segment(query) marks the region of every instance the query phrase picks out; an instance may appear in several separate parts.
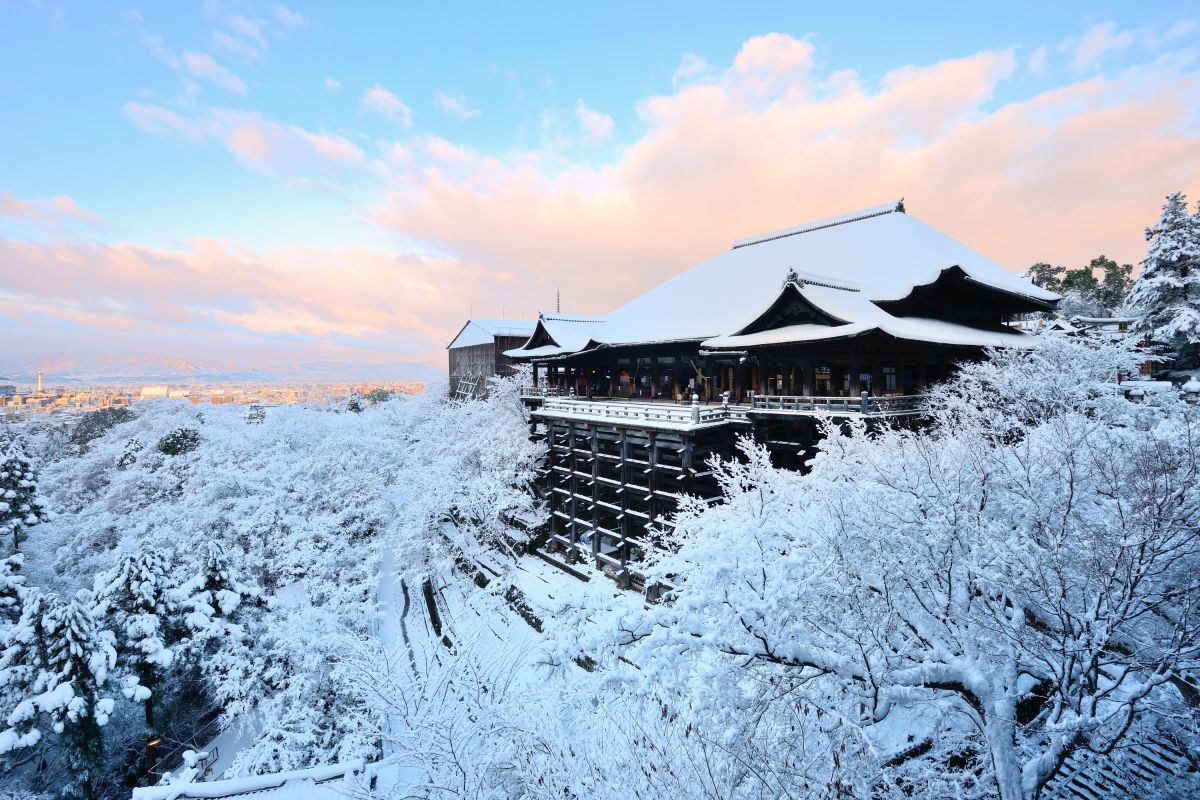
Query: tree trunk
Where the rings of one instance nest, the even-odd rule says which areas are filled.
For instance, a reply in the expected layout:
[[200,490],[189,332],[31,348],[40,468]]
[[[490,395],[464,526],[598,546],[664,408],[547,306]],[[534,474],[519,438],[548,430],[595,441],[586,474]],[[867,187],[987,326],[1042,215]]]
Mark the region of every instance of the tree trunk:
[[1015,745],[1015,710],[1010,703],[995,701],[987,709],[985,717],[984,731],[992,758],[994,772],[1001,800],[1024,800],[1023,777]]

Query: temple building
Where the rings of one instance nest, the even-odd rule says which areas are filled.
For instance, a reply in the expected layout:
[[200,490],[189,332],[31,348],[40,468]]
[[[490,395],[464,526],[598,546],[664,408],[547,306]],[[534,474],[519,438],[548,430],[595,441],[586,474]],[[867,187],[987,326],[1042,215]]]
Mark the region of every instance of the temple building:
[[449,390],[452,397],[466,398],[477,396],[486,389],[487,379],[494,375],[510,375],[513,371],[511,358],[505,354],[506,350],[519,346],[528,339],[533,332],[535,323],[528,321],[508,320],[472,319],[467,321],[447,347],[448,355]]
[[547,437],[552,536],[567,552],[592,557],[598,565],[622,568],[656,545],[681,494],[715,495],[716,488],[704,462],[711,453],[729,455],[738,435],[747,432],[769,447],[778,464],[801,468],[818,437],[820,418],[910,419],[916,412],[919,391],[951,374],[958,362],[980,358],[988,348],[1030,346],[1034,339],[1011,323],[1022,314],[1053,309],[1059,298],[907,214],[900,201],[735,241],[729,251],[689,269],[607,315],[592,317],[541,313],[529,338],[504,354],[533,366],[533,385],[525,391],[537,435]]

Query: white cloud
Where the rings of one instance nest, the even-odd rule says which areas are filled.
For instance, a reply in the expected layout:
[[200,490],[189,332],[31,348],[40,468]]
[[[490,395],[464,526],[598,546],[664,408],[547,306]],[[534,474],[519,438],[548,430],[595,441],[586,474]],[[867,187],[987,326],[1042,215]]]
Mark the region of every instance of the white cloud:
[[708,79],[717,72],[701,55],[693,53],[687,53],[683,57],[679,66],[672,77],[672,85],[677,88],[683,85]]
[[259,48],[247,41],[236,38],[222,30],[213,30],[211,38],[216,47],[244,61],[257,61],[261,59],[262,54]]
[[394,94],[379,84],[376,84],[365,92],[360,100],[360,109],[365,112],[373,113],[396,121],[405,127],[410,127],[412,123],[412,117],[410,108]]
[[449,115],[465,121],[482,113],[477,108],[470,106],[463,95],[458,93],[449,93],[438,91],[435,98],[436,104],[440,110]]
[[331,92],[337,92],[341,89],[342,85],[340,81],[332,77],[326,77],[323,82],[326,89]]
[[280,4],[274,5],[274,13],[277,20],[286,27],[293,28],[306,28],[311,24],[309,19],[301,14],[290,9]]
[[1079,73],[1092,68],[1109,52],[1125,50],[1134,40],[1134,33],[1127,31],[1118,32],[1115,23],[1109,22],[1093,26],[1080,37],[1066,40],[1059,48],[1067,52],[1073,52],[1071,68]]
[[189,72],[196,77],[208,81],[238,95],[246,95],[248,89],[242,79],[218,63],[208,55],[192,51],[186,51],[182,57],[183,62]]
[[180,65],[178,58],[161,36],[144,30],[138,30],[138,43],[157,59],[174,69],[179,69]]
[[581,143],[593,145],[603,143],[611,137],[614,129],[614,121],[611,116],[588,108],[582,99],[578,99],[576,105],[575,112],[581,131]]
[[1045,46],[1042,46],[1033,51],[1030,55],[1028,61],[1028,72],[1033,75],[1038,76],[1044,76],[1047,70],[1046,66],[1047,50]]

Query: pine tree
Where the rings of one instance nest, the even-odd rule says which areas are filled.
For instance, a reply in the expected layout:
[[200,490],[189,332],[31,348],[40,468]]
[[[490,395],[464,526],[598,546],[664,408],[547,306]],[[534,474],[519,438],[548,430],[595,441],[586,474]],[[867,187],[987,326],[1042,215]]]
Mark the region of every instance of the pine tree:
[[347,402],[346,410],[355,413],[361,413],[364,409],[362,399],[360,395],[357,391],[353,391],[350,395]]
[[0,733],[0,754],[35,745],[42,739],[42,723],[47,720],[65,748],[69,770],[85,798],[94,798],[94,782],[103,766],[104,746],[102,727],[107,723],[115,702],[101,694],[116,660],[111,633],[98,629],[93,614],[93,595],[82,589],[69,603],[36,590],[28,590],[20,619],[6,638],[6,646],[0,657],[0,694],[9,728]]
[[255,641],[242,611],[249,605],[264,606],[269,601],[256,586],[244,581],[220,544],[214,541],[208,543],[203,563],[197,575],[179,587],[176,591],[189,635],[181,644],[181,653],[188,661],[189,666],[211,691],[213,699],[224,708],[237,703],[237,699],[245,693],[248,675],[253,672]]
[[1143,272],[1135,282],[1128,296],[1128,302],[1142,317],[1138,328],[1153,340],[1173,345],[1179,354],[1178,365],[1184,368],[1192,367],[1196,360],[1196,344],[1200,342],[1200,216],[1189,216],[1186,196],[1182,191],[1168,196],[1158,223],[1145,231],[1150,245]]
[[20,617],[24,599],[28,590],[25,584],[24,576],[20,572],[23,565],[23,555],[18,553],[0,560],[0,627],[0,631],[4,631],[8,625],[15,624]]
[[26,538],[29,527],[49,519],[36,487],[36,472],[18,442],[14,439],[8,445],[0,462],[0,536],[11,537],[13,553],[18,551],[20,542]]
[[96,579],[96,595],[99,608],[110,622],[118,637],[118,649],[123,669],[128,671],[124,692],[125,696],[144,705],[146,727],[152,733],[155,727],[154,705],[156,689],[174,657],[173,644],[179,639],[176,627],[177,605],[171,573],[173,565],[161,551],[152,549],[124,555],[114,568]]
[[30,589],[23,594],[19,618],[5,636],[4,649],[0,653],[0,716],[10,727],[0,732],[0,754],[36,745],[42,738],[37,704],[31,699],[48,692],[53,680],[49,655],[52,641],[58,636],[57,620],[61,615],[62,600],[55,596],[46,594],[37,589]]
[[81,589],[69,603],[61,607],[56,620],[59,635],[51,644],[50,663],[59,682],[56,688],[67,687],[60,694],[70,699],[51,710],[54,727],[66,748],[70,772],[79,781],[83,796],[89,800],[95,796],[94,783],[102,771],[105,751],[102,727],[106,724],[114,706],[114,700],[101,696],[109,671],[115,666],[116,658],[111,633],[98,629],[93,614],[93,595]]

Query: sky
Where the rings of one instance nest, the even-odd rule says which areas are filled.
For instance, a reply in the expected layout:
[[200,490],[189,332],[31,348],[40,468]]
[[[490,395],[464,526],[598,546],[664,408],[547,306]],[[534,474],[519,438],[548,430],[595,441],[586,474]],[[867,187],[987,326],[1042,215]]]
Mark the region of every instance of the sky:
[[0,1],[0,354],[128,353],[270,365],[314,361],[417,361],[445,367],[445,345],[468,317],[533,318],[561,293],[563,311],[603,314],[745,236],[904,197],[908,212],[1017,272],[1040,260],[1077,267],[1101,253],[1132,264],[1145,256],[1145,234],[1168,192],[1185,189],[1200,201],[1200,12],[1195,3],[624,3],[562,4],[179,2],[129,3]]

